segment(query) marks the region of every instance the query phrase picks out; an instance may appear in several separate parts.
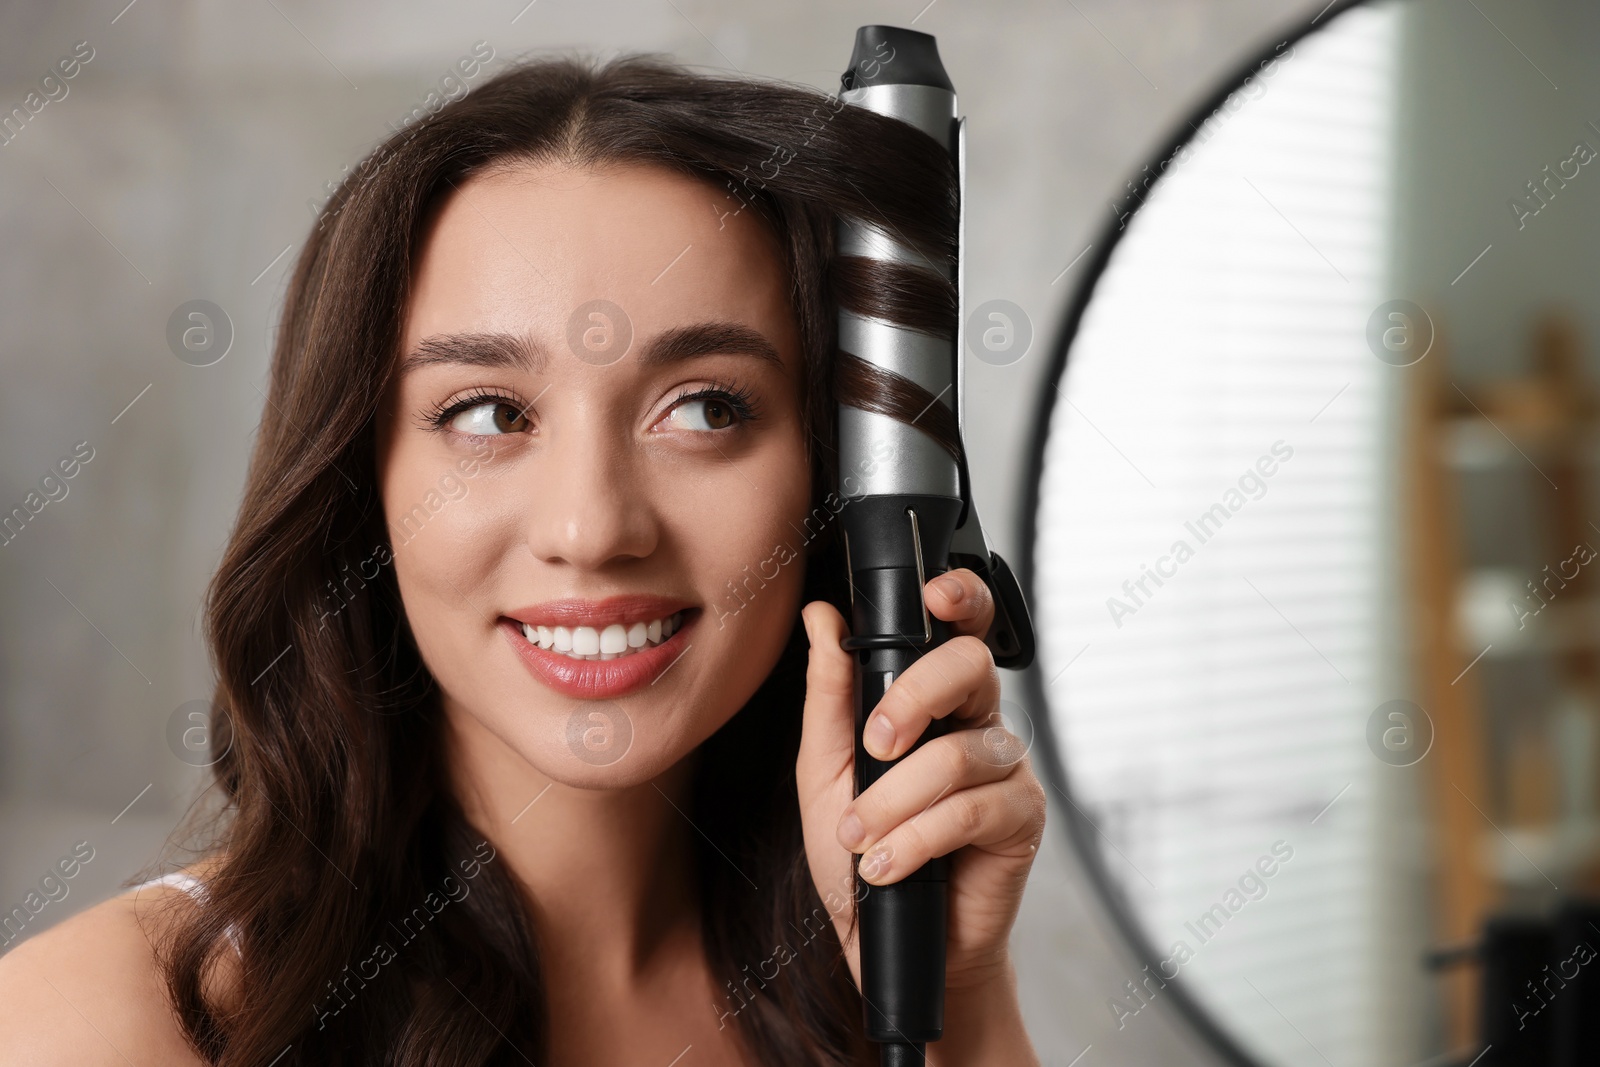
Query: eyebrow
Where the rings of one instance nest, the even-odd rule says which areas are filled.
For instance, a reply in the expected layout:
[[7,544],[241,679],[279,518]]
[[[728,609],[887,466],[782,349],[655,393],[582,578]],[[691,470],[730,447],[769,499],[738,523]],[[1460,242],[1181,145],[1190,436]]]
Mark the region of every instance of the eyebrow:
[[[538,375],[548,363],[549,353],[532,338],[500,331],[434,335],[424,339],[401,362],[401,375],[424,367],[442,364],[520,370]],[[778,349],[767,337],[745,324],[728,321],[710,321],[669,329],[654,336],[639,352],[637,359],[644,366],[661,366],[709,354],[747,354],[782,369],[783,361]]]

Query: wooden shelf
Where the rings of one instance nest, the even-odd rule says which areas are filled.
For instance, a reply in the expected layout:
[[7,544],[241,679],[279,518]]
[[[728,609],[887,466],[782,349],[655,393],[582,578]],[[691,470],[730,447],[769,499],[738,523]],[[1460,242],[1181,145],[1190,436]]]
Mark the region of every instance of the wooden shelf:
[[[1464,387],[1449,379],[1449,347],[1441,333],[1430,357],[1408,378],[1405,513],[1418,699],[1434,721],[1434,746],[1424,765],[1433,824],[1434,941],[1457,945],[1480,939],[1485,920],[1511,895],[1540,897],[1581,888],[1600,870],[1600,820],[1589,783],[1600,776],[1595,740],[1600,732],[1600,559],[1592,560],[1552,595],[1522,601],[1530,610],[1520,617],[1509,605],[1546,577],[1545,564],[1558,568],[1578,543],[1600,545],[1586,493],[1600,459],[1600,403],[1586,376],[1574,326],[1552,315],[1534,328],[1528,376]],[[1495,513],[1497,522],[1528,522],[1544,542],[1541,561],[1526,567],[1473,567],[1461,527],[1465,475],[1475,471],[1510,471],[1519,465],[1560,491],[1534,492]],[[1556,703],[1546,709],[1491,706],[1485,663],[1539,656],[1548,666]],[[1440,973],[1445,1035],[1453,1048],[1477,1043],[1478,991],[1463,968]]]

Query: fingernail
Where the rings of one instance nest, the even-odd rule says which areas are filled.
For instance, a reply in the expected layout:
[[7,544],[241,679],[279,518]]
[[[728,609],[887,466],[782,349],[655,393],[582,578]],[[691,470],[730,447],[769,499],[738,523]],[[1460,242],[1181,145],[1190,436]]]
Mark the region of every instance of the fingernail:
[[838,839],[844,847],[853,850],[865,839],[864,827],[860,819],[854,811],[850,810],[845,813],[839,824],[838,831]]
[[946,575],[935,579],[935,585],[942,594],[953,603],[958,603],[964,595],[964,588],[959,579]]
[[895,729],[888,717],[876,711],[871,717],[866,727],[864,735],[864,745],[870,754],[880,759],[887,759],[893,750],[895,742]]
[[888,848],[880,845],[876,847],[863,858],[858,868],[862,877],[870,882],[883,877],[887,872],[891,858]]

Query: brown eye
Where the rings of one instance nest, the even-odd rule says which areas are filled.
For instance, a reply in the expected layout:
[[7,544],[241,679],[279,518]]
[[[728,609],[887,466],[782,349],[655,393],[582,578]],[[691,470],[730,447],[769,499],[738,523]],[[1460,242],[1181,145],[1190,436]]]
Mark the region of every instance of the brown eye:
[[715,386],[695,393],[680,395],[664,419],[663,423],[673,423],[675,428],[701,432],[716,432],[737,431],[757,419],[759,415],[748,392],[734,386]]
[[498,404],[494,406],[494,423],[502,432],[509,433],[519,432],[527,428],[528,420],[526,415],[510,405]]
[[514,406],[503,402],[484,402],[464,409],[451,418],[450,427],[460,433],[478,435],[491,435],[523,432],[528,426],[527,414]]
[[714,395],[702,397],[691,397],[680,401],[667,417],[681,428],[703,432],[727,430],[749,418],[729,400],[720,396]]
[[725,429],[734,423],[736,414],[728,402],[715,396],[705,397],[692,397],[681,401],[674,407],[671,417],[678,421],[680,425],[695,431],[713,431]]

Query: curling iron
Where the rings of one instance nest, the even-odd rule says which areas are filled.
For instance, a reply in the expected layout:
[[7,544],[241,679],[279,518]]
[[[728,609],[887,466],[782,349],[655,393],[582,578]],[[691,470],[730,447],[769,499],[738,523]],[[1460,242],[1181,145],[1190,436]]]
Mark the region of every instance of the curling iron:
[[[993,593],[996,617],[985,639],[998,666],[1024,670],[1034,657],[1034,632],[1019,586],[1003,558],[991,551],[975,510],[964,452],[955,458],[923,430],[887,415],[841,404],[838,412],[839,470],[870,472],[841,515],[851,600],[851,634],[841,644],[855,659],[855,792],[861,794],[900,760],[882,762],[867,754],[862,738],[866,719],[896,676],[950,637],[947,624],[928,612],[922,597],[925,582],[949,569],[966,566],[983,579]],[[839,348],[886,373],[909,379],[954,413],[959,434],[964,437],[962,344],[964,324],[965,117],[957,118],[957,98],[931,35],[897,27],[872,25],[859,27],[849,67],[841,79],[841,100],[910,124],[936,140],[955,161],[960,199],[956,263],[936,263],[868,220],[841,217],[837,229],[836,253],[936,271],[957,286],[957,322],[953,341],[841,309],[838,321]],[[866,1037],[881,1045],[884,1067],[923,1063],[926,1043],[942,1037],[949,857],[937,857],[896,883],[880,887],[858,882],[861,989]],[[949,730],[948,718],[935,720],[907,753]]]

